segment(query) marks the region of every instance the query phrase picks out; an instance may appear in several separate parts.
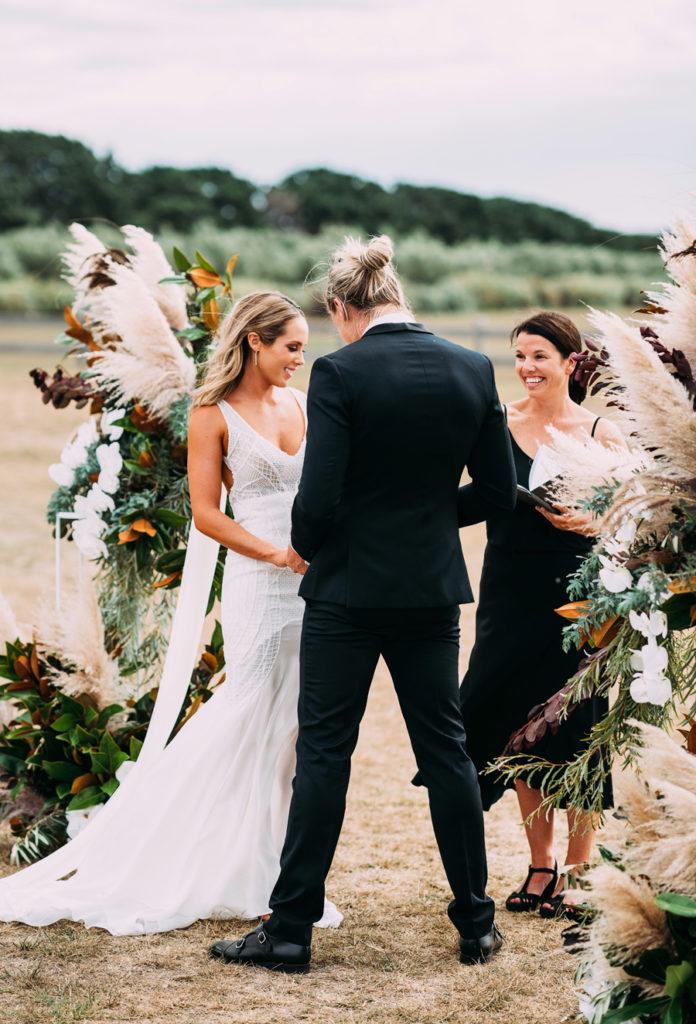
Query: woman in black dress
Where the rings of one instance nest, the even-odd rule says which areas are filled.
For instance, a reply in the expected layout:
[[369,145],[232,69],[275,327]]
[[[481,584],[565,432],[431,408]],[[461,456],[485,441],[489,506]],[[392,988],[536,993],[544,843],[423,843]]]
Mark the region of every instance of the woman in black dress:
[[[581,652],[562,650],[563,621],[553,610],[567,602],[567,580],[593,546],[591,518],[565,507],[555,515],[518,502],[516,510],[487,519],[487,538],[476,621],[476,640],[460,693],[470,756],[478,769],[484,809],[489,809],[507,788],[498,776],[480,772],[502,753],[512,733],[525,724],[530,710],[560,690],[577,669]],[[519,484],[528,487],[530,466],[541,445],[550,443],[549,425],[578,439],[593,436],[604,444],[626,447],[620,433],[608,419],[595,417],[580,406],[584,394],[572,377],[576,365],[572,354],[582,351],[581,335],[570,319],[558,313],[540,313],[517,326],[512,332],[517,374],[527,395],[509,405],[506,412]],[[536,815],[525,829],[531,853],[530,871],[524,884],[505,903],[511,911],[537,910],[545,916],[572,913],[562,893],[565,881],[557,875],[553,850],[553,812]],[[594,723],[607,712],[606,699],[594,698],[564,721],[555,735],[547,734],[534,750],[553,763],[573,760]],[[587,813],[567,808],[569,835],[565,865],[579,865],[589,861],[596,824]],[[538,808],[544,794],[528,782],[514,783],[524,821]],[[611,784],[606,785],[603,805],[611,807]]]

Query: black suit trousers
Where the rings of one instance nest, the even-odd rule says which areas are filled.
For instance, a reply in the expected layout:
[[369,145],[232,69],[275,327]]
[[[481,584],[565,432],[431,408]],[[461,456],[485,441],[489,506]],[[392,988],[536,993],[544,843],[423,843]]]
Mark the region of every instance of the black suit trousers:
[[322,916],[325,884],[342,827],[351,761],[378,658],[382,654],[389,668],[419,769],[428,788],[431,815],[438,846],[453,895],[448,914],[461,935],[471,939],[486,934],[493,924],[494,902],[485,893],[487,873],[481,801],[476,772],[466,752],[465,735],[460,711],[458,670],[459,606],[421,609],[357,609],[326,602],[308,601],[304,617],[300,656],[299,726],[296,767],[286,840],[281,857],[281,871],[270,900],[272,915],[266,930],[289,941],[310,944],[313,923]]

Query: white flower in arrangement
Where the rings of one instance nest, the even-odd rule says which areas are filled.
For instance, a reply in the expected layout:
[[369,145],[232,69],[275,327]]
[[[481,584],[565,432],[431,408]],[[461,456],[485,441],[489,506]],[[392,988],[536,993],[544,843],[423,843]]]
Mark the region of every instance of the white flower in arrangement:
[[624,545],[615,537],[605,539],[603,546],[606,553],[612,558],[619,558],[625,556],[627,552]]
[[96,450],[96,455],[100,468],[98,483],[102,491],[112,494],[118,490],[119,482],[118,478],[122,468],[123,462],[118,443],[114,441],[109,444],[100,444]]
[[95,515],[108,511],[113,511],[115,507],[114,499],[100,487],[98,483],[94,483],[87,494],[78,496],[75,501],[74,511],[82,516]]
[[642,649],[633,651],[630,663],[636,673],[630,685],[630,695],[636,703],[647,703],[663,706],[670,698],[672,694],[671,682],[665,674],[668,663],[668,653],[665,647],[657,644],[652,637]]
[[671,595],[667,583],[666,577],[662,574],[655,575],[649,571],[642,574],[636,585],[636,589],[649,594],[652,605],[662,605]]
[[126,408],[119,408],[112,410],[107,410],[102,413],[100,424],[100,431],[107,436],[110,441],[116,441],[122,436],[124,427],[116,426],[115,422],[124,418],[126,414]]
[[106,523],[98,516],[94,514],[89,514],[74,522],[73,529],[73,539],[79,551],[89,560],[95,560],[100,557],[105,557],[108,553],[108,549],[101,537],[106,528]]
[[95,420],[91,418],[81,424],[74,439],[65,445],[61,453],[61,462],[73,469],[82,466],[86,460],[88,446],[98,439],[98,435]]
[[633,578],[631,572],[626,567],[621,565],[610,557],[600,554],[599,557],[603,567],[599,573],[599,577],[602,584],[607,591],[611,593],[621,593],[631,588],[633,583]]
[[76,436],[65,444],[61,452],[60,462],[50,465],[48,471],[50,478],[60,486],[71,487],[74,482],[74,471],[85,463],[87,456],[87,450],[90,444],[97,440],[98,435],[95,420],[91,418],[79,426]]
[[69,839],[74,839],[103,808],[104,804],[97,804],[83,810],[66,811],[67,827],[66,831]]
[[629,547],[635,538],[637,529],[637,525],[635,520],[626,517],[614,535],[614,539],[625,548]]
[[629,614],[629,620],[632,627],[643,635],[648,640],[661,636],[667,636],[668,627],[667,622],[667,617],[664,612],[658,611],[645,612],[641,613],[631,610]]
[[64,487],[71,487],[74,482],[74,470],[60,461],[59,463],[49,465],[48,473],[49,477],[59,486]]

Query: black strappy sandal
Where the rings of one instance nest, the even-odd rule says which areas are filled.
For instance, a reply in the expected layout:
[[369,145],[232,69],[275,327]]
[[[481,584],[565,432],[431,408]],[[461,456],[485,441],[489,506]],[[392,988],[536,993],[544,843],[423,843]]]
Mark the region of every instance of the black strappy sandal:
[[564,901],[564,893],[570,889],[582,888],[582,876],[589,867],[589,863],[564,865],[559,877],[566,879],[568,884],[563,886],[557,894],[552,894],[547,898],[540,901],[539,916],[545,919],[565,919],[573,925],[582,927],[588,924],[595,915],[595,911],[586,903],[569,903]]
[[593,912],[587,905],[579,904],[571,904],[564,902],[564,895],[562,891],[561,893],[539,901],[544,904],[539,907],[539,917],[546,919],[565,919],[579,925],[587,923]]
[[[540,868],[529,866],[527,877],[520,890],[514,891],[507,897],[505,904],[506,909],[511,912],[534,912],[542,901],[549,902],[549,898],[555,889],[558,880],[557,861],[552,868]],[[543,873],[551,875],[551,879],[542,892],[538,894],[529,892],[528,887],[534,874]]]

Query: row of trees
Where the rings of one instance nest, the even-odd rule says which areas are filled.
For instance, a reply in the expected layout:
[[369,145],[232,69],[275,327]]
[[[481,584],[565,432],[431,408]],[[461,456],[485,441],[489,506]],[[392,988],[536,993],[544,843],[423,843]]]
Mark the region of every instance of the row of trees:
[[30,131],[0,131],[0,231],[26,226],[104,219],[115,224],[135,223],[158,233],[167,228],[183,232],[204,219],[223,227],[272,227],[316,233],[331,224],[352,224],[369,234],[387,229],[403,235],[418,229],[450,245],[471,239],[497,239],[508,243],[526,240],[584,245],[609,243],[616,248],[628,250],[654,246],[654,238],[632,235],[618,236],[564,212],[538,204],[503,198],[486,199],[443,188],[398,184],[390,190],[362,178],[325,169],[301,170],[271,188],[263,188],[222,168],[207,167],[186,169],[157,166],[136,173],[125,170],[110,156],[98,157],[80,141]]

